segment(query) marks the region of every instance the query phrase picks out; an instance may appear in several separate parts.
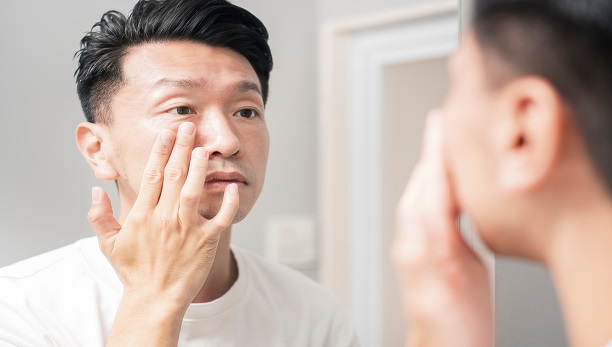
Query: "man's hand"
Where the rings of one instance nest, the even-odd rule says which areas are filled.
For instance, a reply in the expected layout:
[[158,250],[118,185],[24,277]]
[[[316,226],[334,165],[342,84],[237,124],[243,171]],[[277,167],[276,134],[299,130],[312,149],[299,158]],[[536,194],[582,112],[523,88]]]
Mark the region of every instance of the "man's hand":
[[92,192],[92,204],[88,218],[99,239],[100,248],[113,266],[125,288],[122,300],[108,344],[158,346],[175,345],[178,340],[182,318],[187,308],[204,284],[214,260],[221,233],[230,226],[238,207],[238,187],[230,184],[226,189],[222,205],[218,214],[208,221],[199,214],[200,200],[207,173],[208,156],[204,148],[193,148],[195,139],[195,126],[191,123],[182,123],[176,137],[171,131],[165,130],[160,133],[154,145],[147,165],[144,172],[138,196],[123,225],[119,224],[113,216],[109,198],[101,188],[94,188]]
[[397,208],[396,217],[396,238],[392,250],[392,257],[397,267],[402,289],[404,311],[410,325],[408,333],[407,346],[416,347],[448,346],[457,347],[493,347],[494,329],[490,290],[486,268],[478,257],[462,239],[457,226],[459,210],[448,175],[444,150],[440,116],[439,112],[432,112],[428,117],[421,160],[417,165]]

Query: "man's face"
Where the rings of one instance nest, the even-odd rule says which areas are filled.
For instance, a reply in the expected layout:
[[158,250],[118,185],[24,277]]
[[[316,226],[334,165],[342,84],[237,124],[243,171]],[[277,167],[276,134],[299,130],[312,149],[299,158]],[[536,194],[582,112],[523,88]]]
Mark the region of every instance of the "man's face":
[[159,132],[165,128],[176,132],[182,122],[193,122],[196,126],[195,146],[207,148],[210,160],[207,181],[213,180],[204,186],[200,207],[201,216],[210,219],[216,215],[221,205],[226,181],[238,180],[240,203],[234,222],[240,221],[250,211],[261,191],[263,185],[269,149],[269,137],[264,118],[264,107],[259,79],[247,59],[234,51],[186,41],[170,41],[157,43],[148,43],[130,48],[123,62],[123,84],[112,99],[111,108],[112,123],[108,127],[114,153],[110,154],[112,163],[119,175],[118,182],[122,203],[134,203],[152,146]]
[[451,59],[449,64],[450,82],[450,90],[444,105],[444,127],[450,172],[459,204],[463,211],[471,217],[479,228],[483,237],[487,242],[489,231],[498,227],[496,218],[500,213],[503,203],[496,181],[496,164],[495,153],[497,124],[496,117],[498,104],[497,95],[486,74],[484,60],[473,33],[468,33],[465,37],[459,50]]

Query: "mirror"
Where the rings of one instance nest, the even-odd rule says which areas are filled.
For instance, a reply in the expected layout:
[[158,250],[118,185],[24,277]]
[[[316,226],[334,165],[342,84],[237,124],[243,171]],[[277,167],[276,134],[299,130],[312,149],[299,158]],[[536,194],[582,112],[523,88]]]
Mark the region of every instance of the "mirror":
[[[446,59],[456,49],[460,28],[468,25],[472,1],[437,1],[397,6],[394,10],[328,23],[323,27],[321,45],[322,57],[320,85],[319,89],[321,110],[319,119],[320,163],[319,207],[323,236],[322,281],[336,293],[350,310],[364,346],[401,346],[404,340],[405,324],[398,309],[399,295],[393,269],[387,254],[393,233],[392,224],[394,207],[416,161],[419,150],[424,118],[427,110],[440,104],[446,88]],[[523,262],[494,257],[483,248],[473,230],[465,228],[466,240],[477,249],[490,269],[495,295],[498,346],[537,345],[567,346],[560,312],[549,276],[541,267]]]

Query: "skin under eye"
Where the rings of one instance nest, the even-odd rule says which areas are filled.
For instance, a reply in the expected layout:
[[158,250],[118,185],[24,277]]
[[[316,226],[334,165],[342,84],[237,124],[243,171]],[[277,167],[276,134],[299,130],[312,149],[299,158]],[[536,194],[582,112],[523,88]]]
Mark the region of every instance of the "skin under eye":
[[192,109],[186,106],[181,106],[169,110],[168,113],[178,115],[186,115],[195,113],[196,112]]
[[243,109],[238,111],[234,114],[237,116],[245,118],[254,118],[258,116],[259,116],[259,114],[256,110],[252,109]]

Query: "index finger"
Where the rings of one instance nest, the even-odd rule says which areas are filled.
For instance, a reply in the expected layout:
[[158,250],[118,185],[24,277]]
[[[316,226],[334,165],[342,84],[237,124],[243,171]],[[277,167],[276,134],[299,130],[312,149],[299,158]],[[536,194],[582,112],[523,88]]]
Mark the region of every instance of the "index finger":
[[175,134],[171,131],[167,130],[163,130],[159,134],[154,144],[146,166],[143,175],[138,195],[133,208],[147,209],[154,207],[158,203],[162,188],[164,173],[164,169],[170,156],[175,138]]
[[448,170],[442,123],[442,111],[435,110],[429,113],[425,133],[422,157],[421,160],[429,178],[427,187],[429,200],[436,204],[441,204],[441,207],[447,212],[451,212],[455,206],[453,197],[453,193]]
[[208,167],[208,153],[204,148],[198,147],[193,150],[187,177],[181,191],[180,198],[179,215],[183,221],[193,220],[194,216],[200,217],[199,212],[199,207],[203,189],[205,184]]

